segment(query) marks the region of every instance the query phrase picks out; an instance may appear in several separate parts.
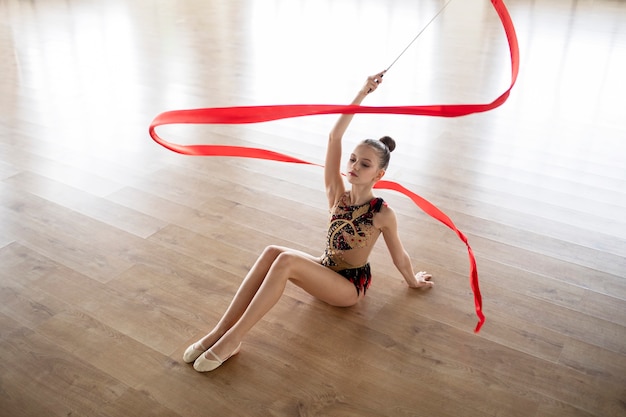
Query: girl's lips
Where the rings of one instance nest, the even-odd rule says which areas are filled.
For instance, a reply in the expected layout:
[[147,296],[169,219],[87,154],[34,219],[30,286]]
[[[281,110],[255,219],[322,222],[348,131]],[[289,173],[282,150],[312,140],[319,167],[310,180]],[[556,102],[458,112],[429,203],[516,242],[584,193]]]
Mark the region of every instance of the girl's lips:
[[349,175],[354,177],[358,177],[358,175],[351,171],[351,172],[348,173]]

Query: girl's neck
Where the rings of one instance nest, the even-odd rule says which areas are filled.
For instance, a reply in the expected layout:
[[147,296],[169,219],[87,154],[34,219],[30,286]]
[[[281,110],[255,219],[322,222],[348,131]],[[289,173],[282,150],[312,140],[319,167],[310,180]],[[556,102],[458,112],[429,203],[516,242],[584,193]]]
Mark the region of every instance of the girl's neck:
[[368,202],[374,198],[373,192],[371,187],[356,187],[352,187],[352,188],[349,192],[349,199],[351,205],[360,205],[364,204]]

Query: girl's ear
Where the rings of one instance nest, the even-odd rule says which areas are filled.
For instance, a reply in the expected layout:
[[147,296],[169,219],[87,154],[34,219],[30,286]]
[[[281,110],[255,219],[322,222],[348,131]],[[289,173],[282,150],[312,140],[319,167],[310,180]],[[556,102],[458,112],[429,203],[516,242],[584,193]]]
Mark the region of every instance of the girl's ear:
[[380,169],[378,173],[375,178],[377,182],[378,181],[384,176],[384,175],[386,171],[384,169]]

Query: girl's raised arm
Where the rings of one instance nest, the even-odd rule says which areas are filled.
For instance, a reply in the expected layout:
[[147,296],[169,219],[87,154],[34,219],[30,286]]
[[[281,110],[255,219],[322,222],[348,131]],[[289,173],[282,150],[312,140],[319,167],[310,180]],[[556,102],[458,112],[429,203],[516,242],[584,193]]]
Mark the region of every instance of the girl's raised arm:
[[[336,201],[345,191],[344,183],[341,174],[342,138],[346,130],[353,118],[354,114],[342,114],[330,132],[325,164],[325,184],[329,205],[332,208]],[[366,82],[351,103],[351,105],[360,105],[364,98],[369,94],[374,91],[381,82],[385,71],[368,77]]]

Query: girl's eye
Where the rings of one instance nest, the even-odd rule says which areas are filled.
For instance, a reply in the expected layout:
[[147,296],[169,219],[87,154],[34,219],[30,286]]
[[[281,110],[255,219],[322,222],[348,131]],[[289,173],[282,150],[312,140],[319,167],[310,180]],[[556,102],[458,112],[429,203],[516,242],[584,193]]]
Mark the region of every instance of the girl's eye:
[[368,164],[364,163],[361,165],[365,168],[369,168],[371,166]]
[[354,162],[357,160],[354,158],[350,158],[349,160],[350,162]]

